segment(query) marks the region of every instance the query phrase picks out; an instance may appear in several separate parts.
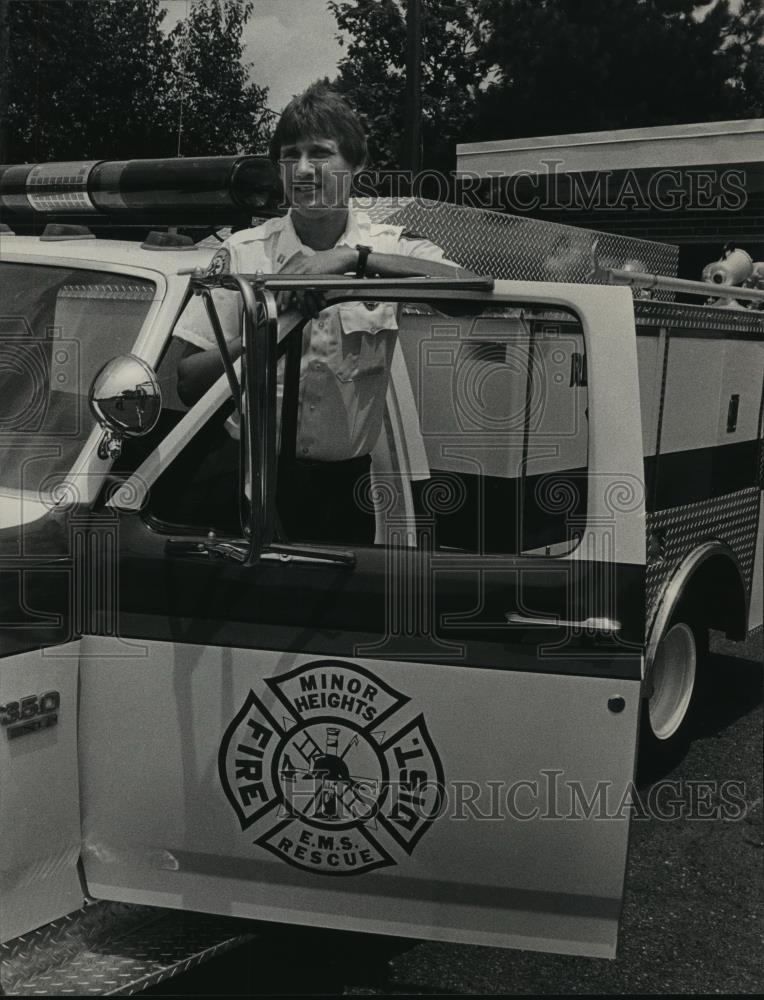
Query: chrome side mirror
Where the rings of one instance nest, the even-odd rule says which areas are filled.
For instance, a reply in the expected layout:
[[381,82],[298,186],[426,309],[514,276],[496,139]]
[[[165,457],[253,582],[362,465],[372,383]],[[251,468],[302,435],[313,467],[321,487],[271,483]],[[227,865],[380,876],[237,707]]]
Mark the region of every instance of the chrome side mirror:
[[149,433],[157,423],[162,407],[161,390],[155,373],[146,362],[134,355],[115,357],[105,364],[93,379],[89,394],[89,406],[96,420],[105,432],[98,448],[98,456],[102,459],[116,459],[120,455],[124,438],[142,436]]

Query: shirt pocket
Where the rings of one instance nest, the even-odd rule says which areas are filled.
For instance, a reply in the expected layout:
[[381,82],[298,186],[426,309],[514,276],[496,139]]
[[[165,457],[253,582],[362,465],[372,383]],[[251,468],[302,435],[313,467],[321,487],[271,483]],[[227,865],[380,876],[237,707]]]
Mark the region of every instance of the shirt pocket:
[[393,303],[349,302],[338,305],[341,332],[340,343],[342,357],[335,369],[336,377],[343,382],[350,382],[365,376],[382,373],[389,367],[391,351],[398,328],[396,307]]

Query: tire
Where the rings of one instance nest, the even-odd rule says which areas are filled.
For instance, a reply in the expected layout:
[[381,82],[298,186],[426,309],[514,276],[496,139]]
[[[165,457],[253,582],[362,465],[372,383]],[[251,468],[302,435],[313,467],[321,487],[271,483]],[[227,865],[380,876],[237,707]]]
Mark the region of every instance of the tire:
[[651,780],[668,772],[686,753],[693,732],[695,716],[705,691],[708,645],[708,632],[694,609],[686,605],[678,608],[667,625],[656,649],[642,706],[638,774],[640,781]]

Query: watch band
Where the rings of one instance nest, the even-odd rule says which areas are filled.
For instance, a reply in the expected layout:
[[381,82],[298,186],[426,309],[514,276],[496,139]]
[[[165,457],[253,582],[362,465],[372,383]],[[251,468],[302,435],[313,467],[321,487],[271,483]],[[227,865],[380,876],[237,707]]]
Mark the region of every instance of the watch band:
[[362,278],[366,276],[366,266],[369,255],[372,251],[372,247],[367,245],[359,244],[355,246],[355,248],[359,254],[355,272],[355,278]]

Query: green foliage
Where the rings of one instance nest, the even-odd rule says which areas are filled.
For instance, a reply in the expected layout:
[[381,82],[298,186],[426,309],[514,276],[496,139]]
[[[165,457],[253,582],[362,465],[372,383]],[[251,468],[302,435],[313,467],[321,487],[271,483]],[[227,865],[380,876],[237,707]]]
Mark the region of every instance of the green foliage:
[[764,117],[764,4],[759,0],[744,0],[725,40],[728,46],[726,55],[736,70],[732,83],[744,114],[739,117],[753,118]]
[[186,20],[179,22],[171,35],[177,62],[169,103],[175,120],[181,122],[181,151],[183,155],[211,155],[223,152],[265,152],[274,116],[267,107],[267,89],[248,82],[248,66],[243,63],[242,31],[253,9],[252,0],[196,0]]
[[266,144],[271,116],[266,107],[267,91],[247,81],[248,67],[242,64],[241,33],[253,5],[235,0],[196,0],[187,17],[169,35],[161,29],[165,13],[157,0],[12,0],[8,8],[9,43],[7,136],[9,162],[171,156],[177,153],[181,101],[183,106],[181,149],[182,155],[201,155],[259,148]]
[[483,34],[478,57],[484,72],[495,77],[480,99],[479,130],[482,138],[553,134],[748,117],[756,108],[756,51],[764,30],[764,14],[759,3],[746,1],[736,15],[726,0],[711,4],[703,0],[516,0],[480,0]]
[[171,45],[161,32],[157,0],[121,0],[117,3],[85,4],[70,0],[15,0],[8,7],[10,63],[8,69],[9,97],[8,120],[10,161],[119,156],[129,135],[135,137],[136,150],[129,155],[148,155],[161,131],[161,110],[152,96],[165,90],[171,69]]
[[[351,0],[329,3],[339,28],[351,37],[346,44],[346,53],[340,62],[336,85],[350,97],[367,129],[372,163],[375,168],[392,169],[399,165],[405,113],[406,0]],[[422,13],[422,56],[421,60],[423,167],[443,169],[445,159],[454,160],[454,146],[470,128],[481,71],[472,58],[472,41],[475,31],[475,0],[424,3]]]
[[[422,86],[424,165],[447,170],[453,166],[455,143],[463,141],[613,129],[675,123],[756,117],[764,113],[764,8],[760,0],[743,0],[736,14],[728,0],[466,0],[458,4],[423,0]],[[365,121],[378,166],[397,167],[404,112],[405,68],[405,0],[336,0],[329,4],[339,28],[350,36],[336,83],[349,94]]]

